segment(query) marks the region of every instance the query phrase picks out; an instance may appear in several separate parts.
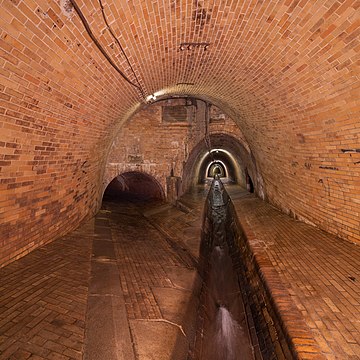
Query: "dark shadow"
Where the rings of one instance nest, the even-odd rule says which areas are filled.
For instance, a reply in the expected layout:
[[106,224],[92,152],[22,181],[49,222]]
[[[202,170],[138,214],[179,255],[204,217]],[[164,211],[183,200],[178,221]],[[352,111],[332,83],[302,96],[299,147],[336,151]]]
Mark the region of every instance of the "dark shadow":
[[247,190],[251,193],[254,193],[254,187],[253,182],[247,170],[247,169],[245,170],[246,176],[246,186]]
[[105,191],[103,197],[103,201],[123,201],[140,202],[159,201],[164,200],[164,192],[161,186],[157,180],[148,174],[134,171],[135,172],[127,172],[119,175],[110,182]]

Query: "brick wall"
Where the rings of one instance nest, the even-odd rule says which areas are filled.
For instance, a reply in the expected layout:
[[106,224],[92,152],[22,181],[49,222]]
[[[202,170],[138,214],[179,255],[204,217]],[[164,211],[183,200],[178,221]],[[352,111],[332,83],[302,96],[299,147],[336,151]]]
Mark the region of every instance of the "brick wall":
[[[183,98],[160,101],[145,107],[130,118],[122,128],[112,145],[107,162],[104,188],[119,174],[135,171],[150,175],[161,184],[166,195],[167,191],[167,183],[166,178],[171,175],[183,179],[182,192],[186,191],[191,185],[199,182],[199,178],[204,178],[206,173],[206,167],[195,169],[196,165],[201,165],[201,160],[208,152],[210,148],[220,146],[234,153],[234,160],[229,165],[237,174],[237,180],[241,182],[242,157],[237,148],[234,144],[226,144],[226,140],[231,134],[245,141],[241,132],[233,120],[214,106],[210,106],[224,116],[220,121],[209,122],[210,118],[206,118],[206,103],[200,100]],[[205,134],[209,134],[209,143],[204,142]],[[215,134],[223,140],[220,144]],[[208,158],[205,166],[213,159]],[[179,117],[185,121],[173,120]],[[166,111],[169,106],[171,112]],[[187,111],[187,117],[183,117]]]
[[[100,54],[94,50],[78,19],[69,19],[60,8],[58,2],[34,1],[6,1],[1,4],[0,44],[1,48],[0,75],[0,265],[5,264],[24,255],[41,244],[48,242],[75,228],[83,218],[94,213],[97,208],[97,199],[101,194],[100,165],[106,153],[110,134],[116,120],[136,99],[137,95],[131,86],[114,81],[120,78]],[[119,104],[115,94],[127,92],[127,101]]]
[[102,54],[68,0],[54,1],[13,0],[1,2],[0,37],[0,212],[0,263],[5,264],[13,259],[77,226],[80,220],[96,211],[102,195],[105,164],[112,143],[127,118],[144,104],[148,95],[187,95],[208,100],[229,114],[241,128],[249,146],[268,199],[285,211],[349,240],[360,241],[359,134],[359,4],[357,0],[281,1],[203,1],[165,2],[111,0],[103,3],[103,14],[98,2],[76,0],[92,34],[109,58]]

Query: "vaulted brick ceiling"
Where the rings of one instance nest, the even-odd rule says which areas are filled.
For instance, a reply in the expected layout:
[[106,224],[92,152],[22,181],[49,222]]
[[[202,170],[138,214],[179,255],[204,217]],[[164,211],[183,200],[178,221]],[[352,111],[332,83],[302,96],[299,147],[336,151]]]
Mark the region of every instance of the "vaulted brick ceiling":
[[73,0],[48,1],[42,0],[2,0],[1,5],[1,114],[0,130],[1,202],[2,246],[10,250],[2,258],[1,263],[22,254],[36,245],[45,242],[74,228],[80,220],[96,211],[102,194],[102,178],[107,154],[113,139],[125,119],[146,103],[150,96],[190,95],[210,101],[220,107],[234,118],[243,131],[265,182],[268,197],[285,210],[295,208],[297,212],[326,225],[327,229],[351,240],[359,240],[360,167],[359,120],[359,42],[359,0],[295,0],[263,1],[257,0],[227,1]]

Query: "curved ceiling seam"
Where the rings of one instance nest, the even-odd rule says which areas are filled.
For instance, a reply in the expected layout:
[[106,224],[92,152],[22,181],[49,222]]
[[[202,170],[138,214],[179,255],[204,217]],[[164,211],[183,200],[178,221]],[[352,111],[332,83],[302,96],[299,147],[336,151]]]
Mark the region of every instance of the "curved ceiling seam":
[[[96,46],[113,68],[121,75],[124,80],[134,87],[137,88],[140,93],[142,98],[143,98],[143,101],[146,101],[146,96],[144,91],[140,84],[138,85],[131,81],[120,69],[114,62],[110,57],[102,46],[96,38],[91,29],[85,17],[75,0],[70,0],[71,3],[79,17],[84,26],[86,31]],[[109,28],[106,22],[108,30]]]

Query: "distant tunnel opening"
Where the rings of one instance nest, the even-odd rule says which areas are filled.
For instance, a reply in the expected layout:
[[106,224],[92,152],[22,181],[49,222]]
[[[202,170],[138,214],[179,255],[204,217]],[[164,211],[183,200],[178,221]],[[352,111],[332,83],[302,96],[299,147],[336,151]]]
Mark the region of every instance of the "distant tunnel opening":
[[236,173],[236,164],[227,151],[220,149],[216,149],[207,154],[202,161],[200,166],[198,180],[198,184],[201,184],[213,179],[215,175],[216,176],[220,177],[224,183],[230,182],[237,183],[238,177]]
[[164,193],[162,188],[156,179],[149,175],[148,174],[134,171],[135,172],[127,172],[119,175],[111,181],[104,192],[103,201],[128,201],[139,202],[158,201],[164,199]]
[[211,163],[208,169],[207,173],[207,177],[209,177],[213,178],[214,176],[218,176],[222,178],[227,177],[227,173],[226,168],[224,164],[218,161],[213,161],[215,162]]
[[210,142],[204,139],[197,144],[190,153],[187,160],[184,165],[181,188],[181,194],[185,193],[194,186],[201,184],[209,184],[216,174],[211,173],[216,169],[212,164],[221,164],[224,171],[224,176],[219,174],[222,181],[227,184],[237,184],[245,188],[246,187],[245,174],[245,169],[248,168],[250,172],[256,180],[257,169],[249,147],[245,141],[240,141],[233,136],[226,133],[215,133],[210,135]]

